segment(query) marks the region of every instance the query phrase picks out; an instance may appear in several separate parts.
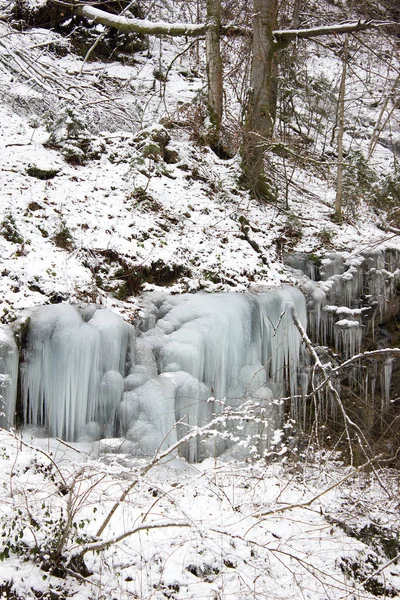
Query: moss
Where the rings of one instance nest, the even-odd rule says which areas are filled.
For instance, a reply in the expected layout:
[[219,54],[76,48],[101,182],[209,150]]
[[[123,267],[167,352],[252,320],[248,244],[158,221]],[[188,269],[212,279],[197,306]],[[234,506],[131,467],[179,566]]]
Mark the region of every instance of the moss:
[[[139,294],[142,290],[144,284],[148,283],[160,286],[169,286],[174,284],[182,277],[191,277],[191,272],[186,266],[177,264],[167,264],[160,260],[154,262],[147,266],[140,264],[136,264],[123,256],[112,250],[101,251],[101,255],[106,259],[108,264],[117,267],[116,271],[120,280],[117,285],[111,289],[118,299],[124,300],[126,297]],[[101,281],[103,289],[105,285],[103,280]]]
[[18,329],[14,331],[14,335],[16,343],[20,352],[26,347],[26,342],[28,334],[30,327],[31,319],[32,318],[28,317],[19,323]]
[[53,178],[59,173],[60,169],[43,169],[33,165],[32,166],[27,167],[26,172],[29,176],[34,177],[41,180],[49,180]]
[[38,230],[39,230],[43,238],[48,238],[49,236],[49,234],[47,230],[41,226],[38,226]]
[[208,281],[213,282],[211,283],[217,284],[221,283],[221,278],[215,273],[211,271],[204,271],[203,274],[203,278]]
[[113,294],[116,299],[122,301],[126,300],[131,294],[128,286],[126,282],[123,283],[123,284],[117,287]]
[[128,198],[135,201],[135,208],[136,208],[144,212],[152,211],[153,212],[158,212],[162,209],[162,205],[149,194],[144,188],[139,186],[132,192]]
[[311,262],[315,264],[315,266],[319,267],[321,264],[321,258],[317,255],[313,253],[311,253],[308,257]]

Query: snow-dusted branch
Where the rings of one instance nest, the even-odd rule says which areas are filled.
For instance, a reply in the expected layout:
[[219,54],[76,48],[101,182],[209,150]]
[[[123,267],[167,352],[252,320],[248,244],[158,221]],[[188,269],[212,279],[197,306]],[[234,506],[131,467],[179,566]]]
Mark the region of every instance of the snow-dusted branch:
[[131,536],[142,531],[148,531],[154,529],[162,529],[174,527],[179,528],[185,528],[192,527],[191,523],[182,521],[166,522],[159,522],[143,523],[132,529],[127,531],[113,539],[103,542],[94,543],[87,546],[83,549],[79,555],[81,558],[89,552],[98,552],[106,548],[118,543]]
[[321,36],[332,35],[342,35],[356,32],[395,24],[394,22],[388,21],[369,20],[367,21],[354,21],[325,26],[304,29],[282,30],[273,31],[274,39],[279,43],[288,43],[297,39],[308,39]]
[[316,501],[327,494],[335,488],[339,487],[349,479],[355,476],[374,463],[379,461],[382,456],[378,455],[348,473],[338,481],[329,486],[305,502],[288,504],[282,507],[276,508],[266,511],[259,512],[252,515],[255,518],[260,518],[285,512],[297,508],[308,508]]
[[361,359],[376,358],[383,358],[387,356],[396,358],[400,358],[400,348],[385,348],[383,349],[363,352],[353,356],[338,366],[332,369],[332,374],[336,374],[341,370],[349,366],[353,363]]
[[97,532],[95,537],[100,537],[118,508],[124,502],[128,495],[136,486],[141,478],[145,476],[152,468],[165,458],[173,453],[184,444],[194,438],[211,432],[214,426],[224,421],[226,417],[225,415],[220,415],[203,427],[196,428],[170,446],[165,450],[156,452],[154,456],[141,471],[139,476],[127,487],[113,505]]
[[[348,441],[348,445],[351,458],[351,462],[353,465],[353,451],[349,427],[356,432],[361,448],[368,459],[368,456],[366,450],[369,446],[364,434],[358,425],[351,419],[346,410],[339,393],[332,382],[332,369],[330,365],[324,365],[321,361],[313,345],[304,328],[295,311],[292,311],[293,321],[299,332],[303,341],[315,363],[315,368],[319,370],[324,378],[323,386],[327,388],[331,394],[340,410],[343,418],[346,436]],[[376,478],[380,483],[380,478],[375,471]]]
[[[163,21],[152,21],[119,15],[115,15],[89,5],[81,5],[74,10],[77,14],[95,22],[125,32],[134,32],[139,34],[196,37],[205,35],[208,25],[207,23],[194,24],[190,23],[170,23]],[[367,20],[369,21],[355,21],[305,29],[279,30],[273,32],[274,39],[278,44],[287,44],[297,39],[307,39],[319,36],[346,34],[395,24],[390,21]],[[221,35],[251,35],[251,28],[234,24],[221,25]]]

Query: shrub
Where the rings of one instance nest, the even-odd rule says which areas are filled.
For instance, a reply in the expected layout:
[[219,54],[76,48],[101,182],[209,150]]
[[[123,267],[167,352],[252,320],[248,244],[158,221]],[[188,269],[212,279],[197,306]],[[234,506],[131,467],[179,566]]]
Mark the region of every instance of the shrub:
[[60,222],[59,230],[55,234],[52,239],[56,246],[63,249],[70,250],[74,245],[72,236],[64,220]]
[[16,224],[15,219],[12,214],[9,212],[6,213],[2,222],[0,225],[0,233],[6,240],[15,244],[24,244],[24,239],[20,233]]
[[376,173],[369,167],[368,162],[361,151],[357,150],[349,153],[345,160],[343,176],[343,202],[344,212],[347,217],[356,217],[358,210],[360,201],[367,198],[371,191],[374,183],[377,179]]

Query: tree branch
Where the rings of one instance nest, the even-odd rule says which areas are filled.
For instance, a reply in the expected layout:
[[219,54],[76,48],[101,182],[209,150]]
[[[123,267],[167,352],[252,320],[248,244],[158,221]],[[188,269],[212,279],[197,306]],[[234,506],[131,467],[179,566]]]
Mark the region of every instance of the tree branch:
[[[125,32],[134,32],[139,34],[196,37],[205,35],[208,27],[206,23],[195,24],[189,23],[177,23],[173,24],[163,21],[152,21],[119,15],[115,15],[89,5],[82,5],[75,8],[75,13],[97,23]],[[329,26],[325,26],[306,29],[280,30],[272,32],[277,45],[287,45],[292,41],[298,39],[306,39],[319,36],[344,34],[390,25],[395,25],[396,23],[389,21],[368,20],[370,21],[361,21],[341,23]],[[227,36],[243,36],[252,34],[251,28],[230,23],[222,26],[220,33]]]
[[288,504],[284,506],[266,511],[256,513],[251,515],[254,518],[262,518],[267,516],[285,512],[297,508],[309,508],[314,502],[334,489],[340,486],[350,478],[354,477],[366,468],[379,461],[382,455],[379,455],[374,457],[345,475],[339,480],[335,482],[308,500],[300,503]]
[[147,531],[153,529],[177,527],[192,527],[192,523],[175,521],[176,522],[161,522],[145,523],[141,524],[129,531],[125,532],[119,536],[108,541],[95,543],[87,546],[80,552],[78,556],[82,558],[89,552],[98,552],[108,547],[116,544],[128,537],[129,537],[141,531]]
[[391,25],[395,25],[396,23],[389,21],[384,21],[371,20],[367,21],[358,21],[335,24],[335,25],[317,27],[305,29],[283,30],[279,30],[272,32],[277,43],[288,43],[297,39],[306,39],[328,35],[338,35],[345,34]]

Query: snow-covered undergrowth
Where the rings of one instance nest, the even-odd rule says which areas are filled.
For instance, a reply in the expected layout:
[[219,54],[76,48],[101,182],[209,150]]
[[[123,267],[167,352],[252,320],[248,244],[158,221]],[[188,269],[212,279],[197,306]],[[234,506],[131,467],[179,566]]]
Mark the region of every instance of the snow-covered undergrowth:
[[301,462],[274,464],[226,463],[210,460],[192,467],[172,456],[148,469],[148,463],[119,454],[103,454],[96,459],[96,448],[16,436],[3,432],[1,436],[0,476],[3,501],[1,506],[0,569],[3,590],[8,598],[151,598],[158,599],[223,598],[326,599],[398,597],[400,573],[396,558],[399,552],[398,529],[399,472],[379,470],[375,475],[370,464],[366,472],[341,465],[334,455],[318,454],[312,460],[303,453]]

